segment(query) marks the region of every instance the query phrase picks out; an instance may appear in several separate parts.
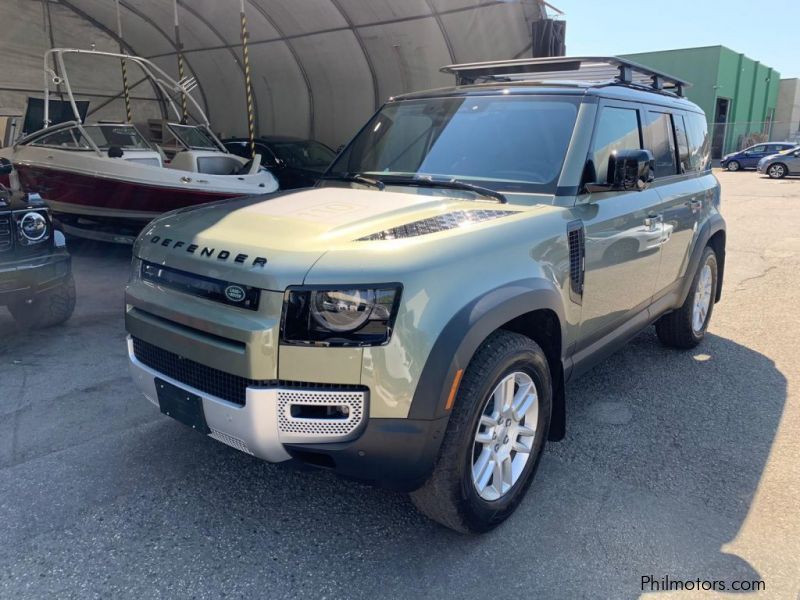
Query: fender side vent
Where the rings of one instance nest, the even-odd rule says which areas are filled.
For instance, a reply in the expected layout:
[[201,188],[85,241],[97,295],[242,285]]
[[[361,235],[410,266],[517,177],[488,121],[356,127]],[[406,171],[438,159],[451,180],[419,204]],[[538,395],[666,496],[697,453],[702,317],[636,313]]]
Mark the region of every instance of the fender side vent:
[[576,220],[567,224],[567,229],[569,252],[570,278],[570,299],[574,302],[581,304],[584,284],[585,266],[585,230],[581,220]]

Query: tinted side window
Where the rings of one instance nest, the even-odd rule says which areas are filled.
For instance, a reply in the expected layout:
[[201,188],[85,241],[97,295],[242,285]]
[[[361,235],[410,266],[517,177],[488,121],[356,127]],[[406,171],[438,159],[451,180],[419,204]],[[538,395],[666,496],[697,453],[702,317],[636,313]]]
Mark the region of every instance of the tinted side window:
[[655,178],[673,175],[677,173],[675,144],[673,135],[671,114],[666,113],[648,112],[649,120],[646,139],[655,161]]
[[611,153],[618,150],[641,149],[641,136],[638,111],[634,109],[611,107],[602,107],[596,128],[592,154],[596,177],[596,183],[608,183],[608,164]]
[[753,147],[750,151],[753,153],[764,153],[768,150],[766,145],[760,145]]
[[695,113],[686,113],[686,120],[689,143],[691,170],[696,171],[706,170],[708,168],[709,150],[709,140],[707,124],[703,115]]
[[[257,153],[261,155],[261,164],[270,167],[274,167],[276,163],[274,155],[270,149],[262,144],[256,144],[255,148]],[[247,157],[249,159],[249,151]]]
[[238,156],[243,157],[249,156],[249,148],[248,143],[244,142],[229,142],[225,144],[227,150],[233,154]]
[[678,149],[679,169],[679,173],[686,173],[692,171],[690,160],[690,153],[689,149],[687,131],[683,115],[673,115],[673,120],[675,128],[675,132]]

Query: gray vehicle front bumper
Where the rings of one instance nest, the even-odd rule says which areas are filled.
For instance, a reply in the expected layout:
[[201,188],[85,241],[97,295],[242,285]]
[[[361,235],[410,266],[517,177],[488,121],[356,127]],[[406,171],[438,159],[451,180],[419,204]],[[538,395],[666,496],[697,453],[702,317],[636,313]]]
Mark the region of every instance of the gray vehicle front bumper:
[[[263,388],[247,387],[245,405],[236,404],[211,395],[167,376],[145,365],[136,358],[132,337],[127,338],[131,376],[139,389],[150,402],[159,407],[156,378],[200,398],[206,422],[210,430],[209,436],[234,448],[273,463],[292,459],[284,444],[327,444],[352,440],[360,434],[366,417],[366,395],[362,392],[339,392],[277,387]],[[293,407],[336,405],[348,404],[350,410],[348,419],[335,421],[327,419],[301,418],[293,414]]]

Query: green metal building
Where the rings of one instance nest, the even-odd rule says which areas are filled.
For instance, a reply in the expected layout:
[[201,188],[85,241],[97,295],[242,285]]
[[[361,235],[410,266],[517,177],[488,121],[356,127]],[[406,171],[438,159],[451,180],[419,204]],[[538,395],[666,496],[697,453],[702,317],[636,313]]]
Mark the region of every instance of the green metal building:
[[771,68],[723,46],[680,49],[623,55],[628,59],[686,80],[693,84],[686,92],[687,97],[701,107],[706,113],[712,133],[712,157],[718,158],[727,153],[769,139],[779,92],[780,74]]

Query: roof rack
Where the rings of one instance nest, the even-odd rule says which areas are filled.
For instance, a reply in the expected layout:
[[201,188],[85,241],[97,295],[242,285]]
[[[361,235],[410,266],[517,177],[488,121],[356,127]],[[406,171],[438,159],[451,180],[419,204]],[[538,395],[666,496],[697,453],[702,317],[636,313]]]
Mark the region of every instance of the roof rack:
[[443,67],[440,71],[454,74],[458,85],[492,81],[570,81],[586,82],[602,85],[618,84],[650,89],[654,91],[668,91],[682,97],[684,89],[691,86],[689,82],[628,60],[616,57],[548,57],[474,63],[456,64]]

